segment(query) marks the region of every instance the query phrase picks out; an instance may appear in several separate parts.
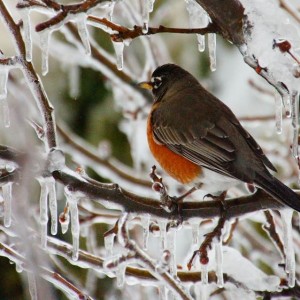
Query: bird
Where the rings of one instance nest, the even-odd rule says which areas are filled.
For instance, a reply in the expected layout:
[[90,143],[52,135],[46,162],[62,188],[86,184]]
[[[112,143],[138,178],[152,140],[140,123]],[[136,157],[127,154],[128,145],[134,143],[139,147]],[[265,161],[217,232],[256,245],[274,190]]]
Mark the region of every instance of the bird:
[[150,150],[161,167],[172,177],[179,182],[207,191],[211,194],[225,191],[241,182],[261,188],[282,204],[300,212],[300,196],[272,175],[271,171],[276,172],[276,169],[264,153],[262,149],[255,140],[243,127],[235,115],[227,105],[205,89],[195,77],[187,71],[175,64],[168,63],[157,67],[152,74],[150,81],[145,81],[138,84],[140,88],[151,90],[154,100],[147,121],[147,137]]

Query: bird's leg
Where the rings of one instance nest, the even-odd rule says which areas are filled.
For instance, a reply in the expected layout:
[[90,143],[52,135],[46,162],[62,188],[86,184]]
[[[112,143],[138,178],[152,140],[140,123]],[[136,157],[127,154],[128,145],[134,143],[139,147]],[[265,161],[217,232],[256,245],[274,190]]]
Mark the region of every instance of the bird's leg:
[[203,198],[203,200],[206,198],[212,198],[214,200],[220,201],[222,204],[223,205],[225,206],[225,203],[224,203],[227,193],[227,191],[224,191],[219,195],[206,194]]
[[218,223],[212,232],[206,234],[204,240],[200,246],[198,250],[194,251],[193,255],[189,261],[187,265],[188,269],[191,269],[193,262],[194,258],[198,255],[200,256],[200,263],[203,264],[208,264],[209,260],[208,255],[208,250],[212,249],[212,244],[214,239],[216,238],[220,240],[222,236],[222,231],[226,221],[227,220],[226,215],[226,205],[225,200],[226,192],[223,192],[221,195],[217,196],[217,199],[220,200],[221,205],[220,208],[220,217],[218,221]]

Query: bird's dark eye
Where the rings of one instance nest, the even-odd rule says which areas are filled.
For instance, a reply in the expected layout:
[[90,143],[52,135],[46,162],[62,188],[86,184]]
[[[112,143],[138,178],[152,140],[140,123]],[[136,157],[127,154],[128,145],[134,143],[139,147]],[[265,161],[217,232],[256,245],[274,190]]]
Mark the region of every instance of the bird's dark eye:
[[151,81],[153,84],[153,88],[156,89],[160,86],[162,82],[162,78],[160,77],[153,77],[152,76]]

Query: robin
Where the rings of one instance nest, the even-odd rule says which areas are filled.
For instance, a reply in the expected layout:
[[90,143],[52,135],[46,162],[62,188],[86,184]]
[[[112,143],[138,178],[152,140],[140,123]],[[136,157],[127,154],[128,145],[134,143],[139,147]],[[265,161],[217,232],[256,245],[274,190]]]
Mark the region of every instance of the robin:
[[150,150],[163,169],[176,180],[184,184],[192,184],[213,194],[217,192],[224,191],[242,181],[256,186],[264,190],[280,202],[300,212],[300,197],[271,174],[269,170],[276,171],[274,166],[264,154],[261,148],[254,139],[242,126],[232,111],[222,102],[202,87],[195,77],[185,70],[174,64],[166,64],[157,68],[153,73],[150,82],[140,82],[139,87],[152,90],[154,101],[147,122],[147,137]]

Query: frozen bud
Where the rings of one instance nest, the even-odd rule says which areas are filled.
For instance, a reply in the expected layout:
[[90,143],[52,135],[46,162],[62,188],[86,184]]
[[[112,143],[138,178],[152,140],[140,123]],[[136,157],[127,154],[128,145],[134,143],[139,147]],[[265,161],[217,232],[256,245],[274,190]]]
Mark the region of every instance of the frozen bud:
[[85,176],[86,174],[85,170],[83,166],[78,166],[75,171],[77,171],[75,172],[82,176]]
[[291,43],[289,41],[285,40],[274,40],[274,46],[273,46],[274,48],[277,47],[279,48],[281,52],[288,52],[291,48]]
[[209,257],[208,259],[207,255],[201,255],[200,259],[200,263],[203,265],[207,265],[209,261]]
[[154,182],[152,186],[152,189],[156,192],[162,193],[160,192],[163,190],[163,186],[162,183],[158,182]]
[[164,250],[163,253],[161,260],[163,264],[169,264],[171,258],[171,254],[169,250]]

